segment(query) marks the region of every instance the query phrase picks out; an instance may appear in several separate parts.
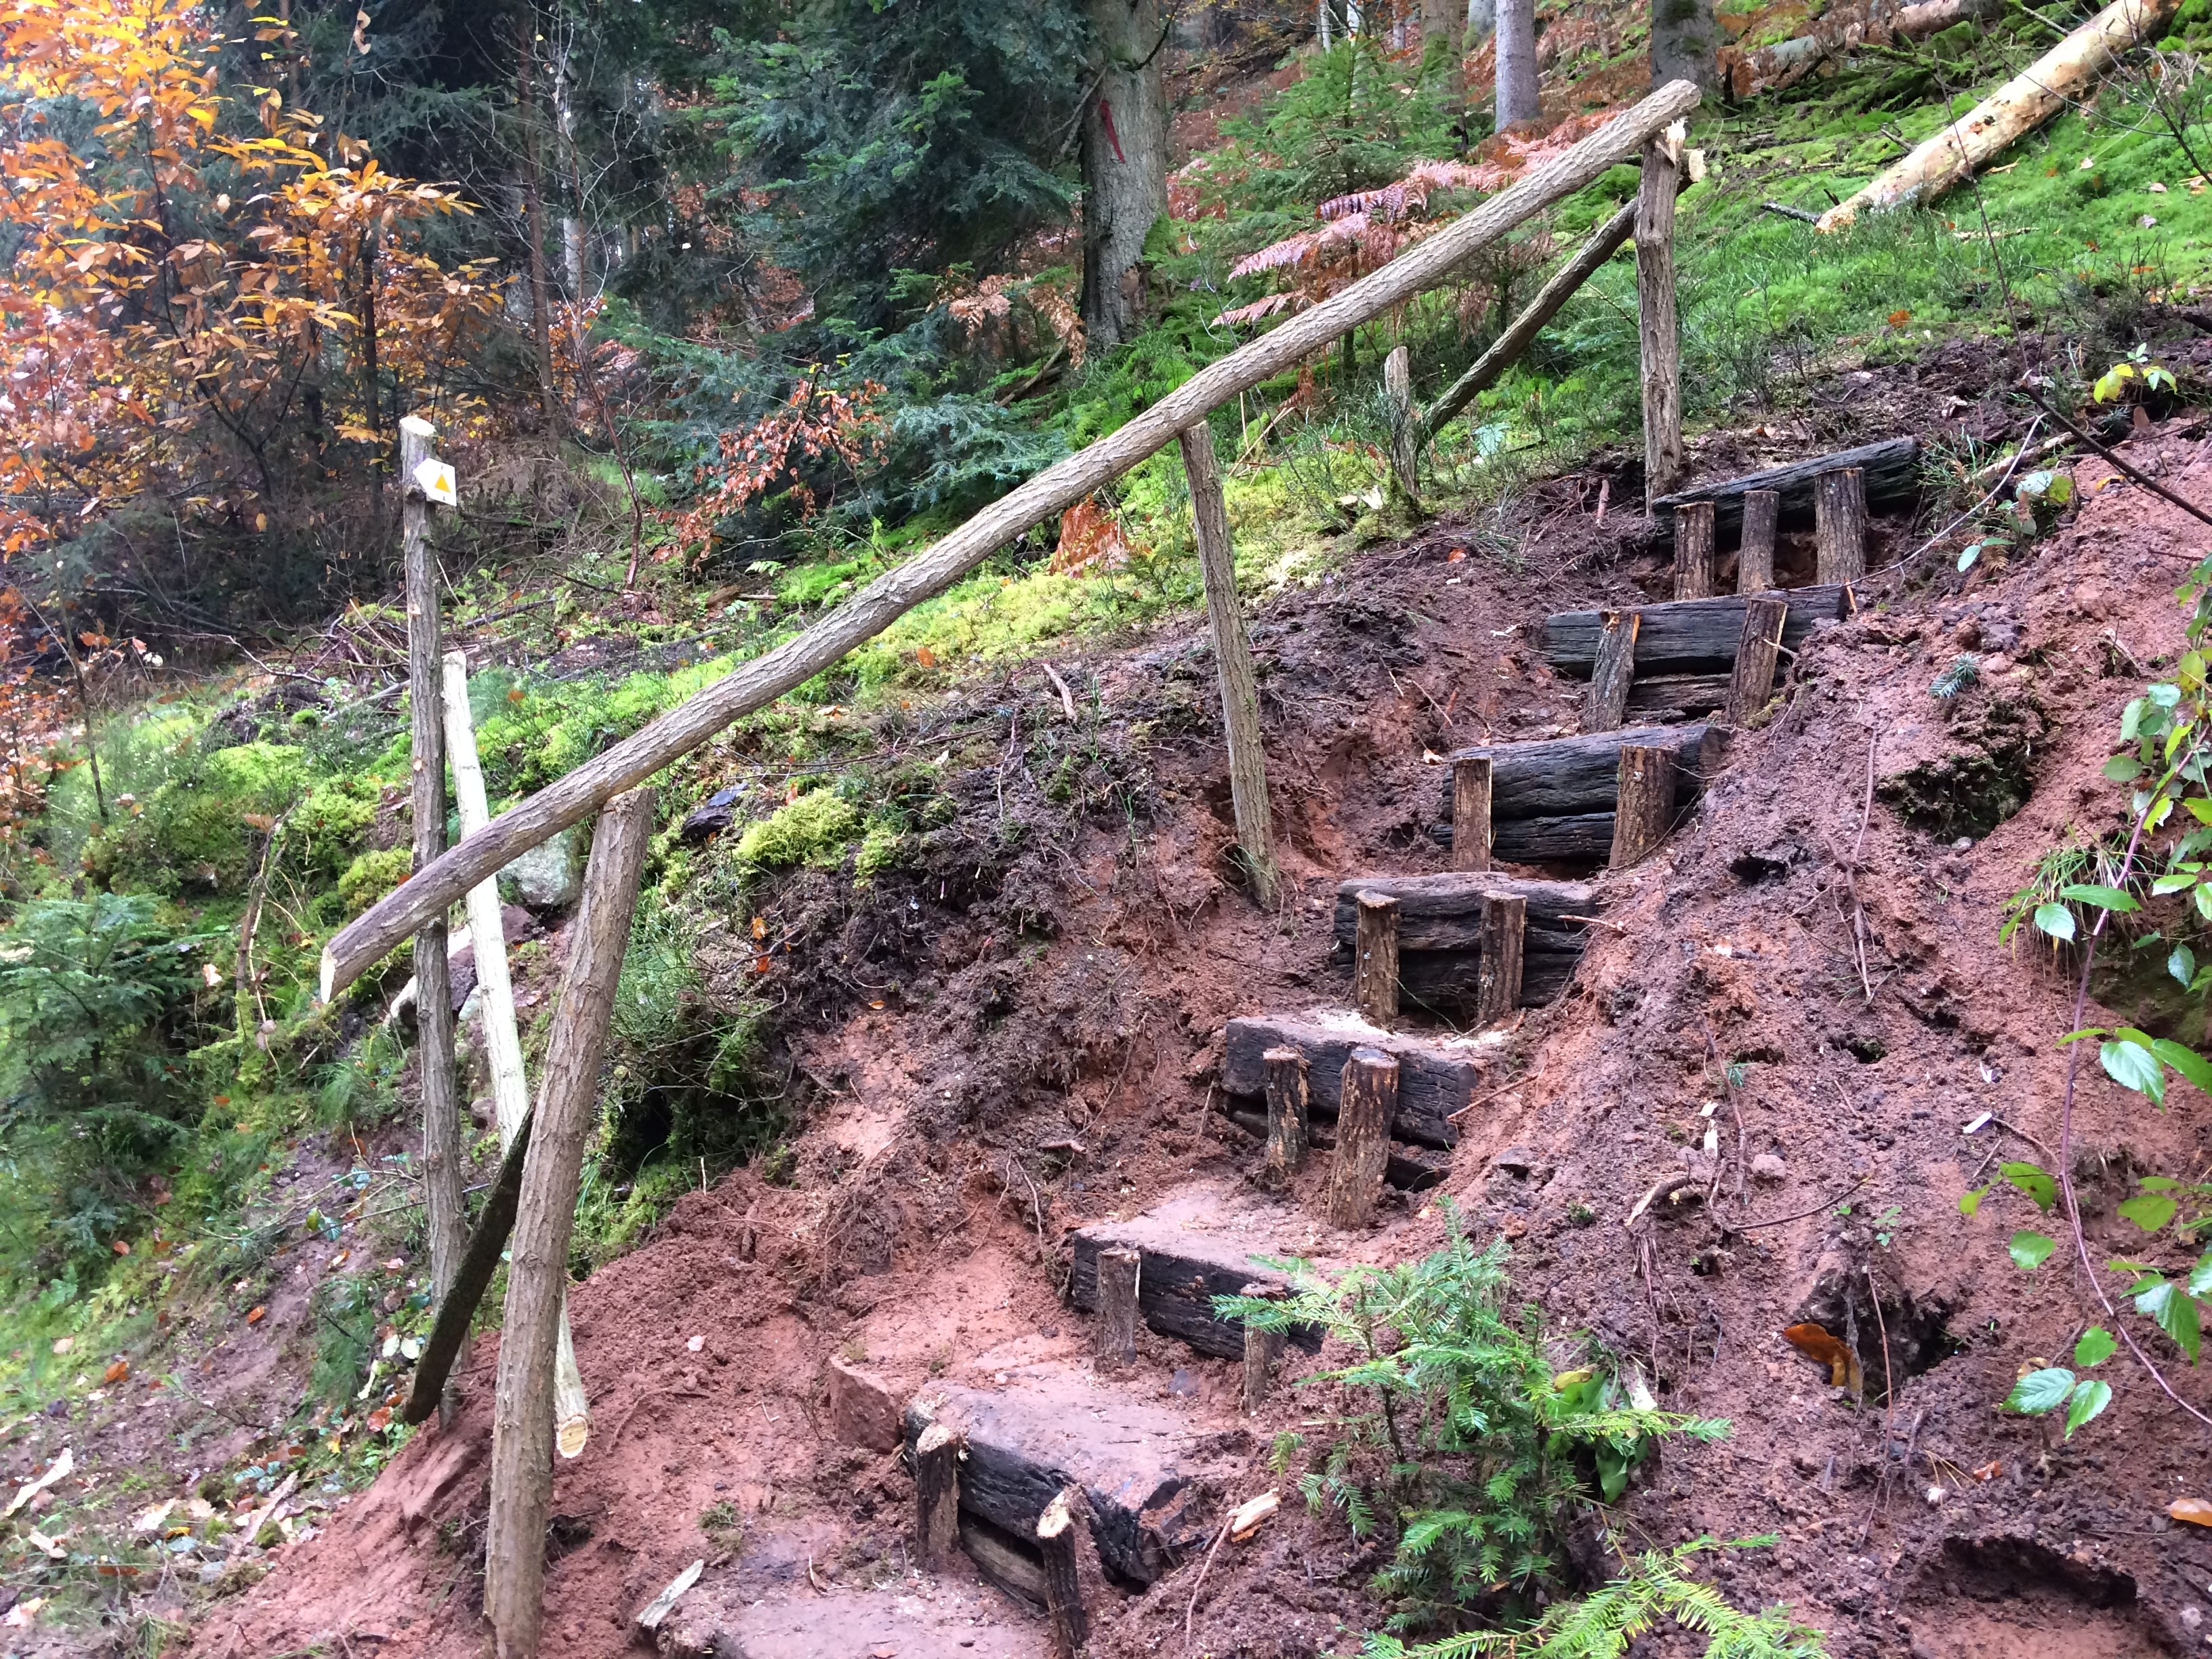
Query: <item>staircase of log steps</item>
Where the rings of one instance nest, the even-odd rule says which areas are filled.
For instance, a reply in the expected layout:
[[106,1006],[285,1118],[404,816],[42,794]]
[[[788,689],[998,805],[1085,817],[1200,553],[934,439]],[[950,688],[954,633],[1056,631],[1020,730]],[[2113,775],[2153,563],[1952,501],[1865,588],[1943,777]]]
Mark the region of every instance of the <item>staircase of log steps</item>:
[[[1588,872],[1637,863],[1663,841],[1722,765],[1729,731],[1771,700],[1779,659],[1856,607],[1850,583],[1863,572],[1864,483],[1857,466],[1778,469],[1673,501],[1677,598],[1640,608],[1561,613],[1546,619],[1542,652],[1557,675],[1587,681],[1580,735],[1470,748],[1452,756],[1432,832],[1454,866],[1446,874],[1352,877],[1339,884],[1334,915],[1336,956],[1351,969],[1352,1007],[1229,1021],[1219,1079],[1225,1115],[1259,1143],[1250,1182],[1188,1188],[1135,1219],[1092,1223],[1073,1234],[1071,1301],[1092,1318],[1092,1364],[1044,1363],[994,1375],[991,1387],[927,1384],[904,1408],[903,1449],[915,1481],[915,1560],[936,1574],[963,1553],[986,1579],[1046,1619],[992,1622],[982,1648],[969,1636],[945,1651],[1074,1659],[1106,1606],[1218,1543],[1248,1456],[1228,1457],[1167,1390],[1134,1386],[1139,1330],[1240,1368],[1243,1411],[1257,1412],[1293,1354],[1318,1354],[1319,1331],[1261,1334],[1216,1316],[1216,1296],[1279,1294],[1288,1283],[1262,1259],[1300,1255],[1327,1267],[1352,1260],[1386,1185],[1416,1192],[1443,1180],[1461,1121],[1482,1101],[1483,1031],[1559,994],[1571,977],[1602,898],[1594,880],[1525,878],[1496,872],[1493,862]],[[1771,586],[1777,523],[1816,507],[1819,584],[1782,590]],[[1721,526],[1739,531],[1738,593],[1712,596],[1717,506]],[[909,1625],[899,1651],[914,1659],[938,1650]],[[1893,460],[1890,444],[1831,459],[1838,462]],[[1297,1176],[1326,1158],[1326,1181]]]

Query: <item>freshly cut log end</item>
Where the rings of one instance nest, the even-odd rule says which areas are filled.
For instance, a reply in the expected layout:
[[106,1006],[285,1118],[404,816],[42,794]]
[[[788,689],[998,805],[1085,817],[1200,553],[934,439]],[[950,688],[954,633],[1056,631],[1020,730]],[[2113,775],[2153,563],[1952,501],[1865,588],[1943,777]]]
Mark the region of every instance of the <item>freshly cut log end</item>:
[[1389,1156],[1389,1126],[1396,1113],[1400,1066],[1397,1058],[1377,1048],[1363,1047],[1353,1051],[1346,1061],[1341,1079],[1335,1157],[1328,1196],[1328,1220],[1332,1226],[1348,1231],[1370,1226],[1381,1191]]
[[1849,584],[1864,576],[1868,513],[1863,471],[1851,466],[1821,474],[1815,484],[1817,580],[1825,585]]
[[1663,842],[1673,828],[1676,780],[1674,751],[1659,747],[1630,747],[1621,750],[1619,763],[1619,803],[1609,864],[1618,869],[1635,865]]
[[1715,508],[1708,501],[1685,502],[1674,509],[1674,599],[1678,601],[1709,598],[1717,592]]
[[1491,866],[1493,777],[1492,761],[1487,755],[1455,759],[1452,774],[1451,860],[1455,871],[1486,872]]
[[1363,892],[1357,897],[1358,920],[1355,949],[1355,1001],[1363,1018],[1386,1030],[1398,1012],[1399,963],[1399,920],[1396,902],[1382,893]]
[[573,1459],[581,1455],[588,1442],[590,1425],[588,1414],[562,1419],[556,1425],[556,1442],[557,1452],[565,1459]]

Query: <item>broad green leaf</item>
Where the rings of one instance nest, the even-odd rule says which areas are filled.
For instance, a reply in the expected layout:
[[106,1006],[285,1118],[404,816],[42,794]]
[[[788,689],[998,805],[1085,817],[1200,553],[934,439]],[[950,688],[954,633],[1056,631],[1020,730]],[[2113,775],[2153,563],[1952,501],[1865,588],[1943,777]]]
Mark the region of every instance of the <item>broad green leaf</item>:
[[2212,828],[2212,799],[2191,798],[2185,802],[2186,808],[2203,824]]
[[[2197,878],[2193,872],[2176,872],[2161,875],[2154,878],[2152,884],[2153,895],[2161,896],[2182,890],[2194,884]],[[2176,975],[2183,978],[2185,983],[2185,975]]]
[[2100,1380],[2089,1380],[2080,1382],[2072,1393],[2066,1416],[2065,1436],[2070,1438],[2072,1432],[2098,1415],[2110,1405],[2112,1395],[2110,1385]]
[[2141,908],[2137,901],[2124,891],[2107,886],[2086,884],[2072,884],[2060,889],[2060,896],[2067,900],[2091,904],[2106,909],[2124,913],[2134,912]]
[[2191,1269],[2187,1283],[2188,1292],[2194,1297],[2212,1297],[2212,1249],[2208,1249]]
[[2198,1357],[2200,1325],[2198,1304],[2179,1284],[2162,1279],[2135,1297],[2136,1310],[2158,1324],[2179,1346],[2191,1364],[2195,1364]]
[[2124,754],[2114,757],[2106,762],[2102,769],[2103,775],[2110,781],[2124,783],[2134,781],[2144,769],[2142,762],[2134,756]]
[[2087,1369],[2100,1364],[2117,1351],[2118,1344],[2111,1334],[2101,1328],[2091,1327],[2078,1341],[2073,1356],[2075,1365]]
[[2143,1194],[2126,1200],[2118,1206],[2118,1213],[2147,1234],[2158,1232],[2172,1219],[2178,1207],[2175,1200],[2170,1197],[2154,1194]]
[[1984,544],[1977,540],[1961,550],[1957,562],[1957,569],[1962,573],[1971,568],[1978,559],[1983,550]]
[[1971,1218],[1976,1215],[1989,1188],[1982,1188],[1969,1190],[1962,1194],[1958,1202],[1961,1214]]
[[2154,1054],[2201,1091],[2212,1095],[2212,1064],[2187,1046],[2170,1039],[2154,1039],[2150,1045]]
[[2212,922],[2212,885],[2200,884],[2192,892],[2192,900],[2203,918]]
[[2014,1265],[2024,1270],[2032,1271],[2040,1266],[2057,1249],[2056,1240],[2047,1236],[2028,1229],[2014,1232],[2008,1243],[2008,1253]]
[[2043,1211],[2049,1212],[2057,1201],[2057,1191],[2055,1181],[2038,1165],[2023,1160],[2002,1164],[1998,1170],[2004,1179],[2029,1198]]
[[2076,937],[2075,922],[2071,912],[2064,904],[2047,902],[2037,906],[2033,916],[2034,926],[2042,933],[2058,939],[2070,941]]
[[2108,1035],[2106,1028],[2090,1027],[2079,1030],[2064,1035],[2057,1041],[2057,1046],[2063,1048],[2075,1042],[2087,1038],[2100,1038]]
[[2124,1039],[2106,1041],[2100,1046],[2100,1058],[2103,1069],[2114,1081],[2163,1105],[2165,1087],[2162,1069],[2149,1048]]
[[2033,1371],[2021,1378],[2003,1403],[2006,1409],[2029,1414],[2041,1414],[2054,1410],[2065,1402],[2076,1381],[2071,1370],[2053,1367]]
[[2168,709],[2178,708],[2181,699],[2181,691],[2179,685],[2172,683],[2155,683],[2148,688],[2148,696],[2150,702],[2159,707]]

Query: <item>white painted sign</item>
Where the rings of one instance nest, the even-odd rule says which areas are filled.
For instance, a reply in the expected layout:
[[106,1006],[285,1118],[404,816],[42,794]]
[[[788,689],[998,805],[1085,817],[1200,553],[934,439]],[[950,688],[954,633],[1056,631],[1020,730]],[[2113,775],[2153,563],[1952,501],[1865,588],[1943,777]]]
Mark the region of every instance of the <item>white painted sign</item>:
[[434,502],[451,506],[458,506],[457,481],[452,465],[431,457],[417,464],[413,477],[426,498]]

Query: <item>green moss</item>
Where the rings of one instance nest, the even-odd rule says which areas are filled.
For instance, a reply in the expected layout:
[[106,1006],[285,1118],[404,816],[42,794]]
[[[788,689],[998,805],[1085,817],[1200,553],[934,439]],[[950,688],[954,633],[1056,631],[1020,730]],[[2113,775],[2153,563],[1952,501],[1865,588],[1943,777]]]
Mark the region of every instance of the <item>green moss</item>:
[[398,848],[364,853],[356,857],[338,879],[337,892],[348,915],[357,914],[395,889],[411,870],[412,857],[409,848]]
[[741,860],[761,868],[785,868],[804,864],[821,868],[836,868],[844,848],[861,826],[860,812],[855,806],[829,790],[817,790],[787,804],[768,818],[749,827],[738,842],[737,854]]
[[866,884],[877,875],[903,866],[911,858],[911,847],[908,838],[895,823],[879,817],[870,821],[855,858],[855,886]]
[[308,756],[301,749],[257,742],[205,753],[180,768],[142,802],[117,797],[108,824],[88,841],[83,857],[87,869],[116,890],[149,890],[173,896],[185,890],[233,894],[243,890],[264,823],[289,809],[307,789],[312,771]]

